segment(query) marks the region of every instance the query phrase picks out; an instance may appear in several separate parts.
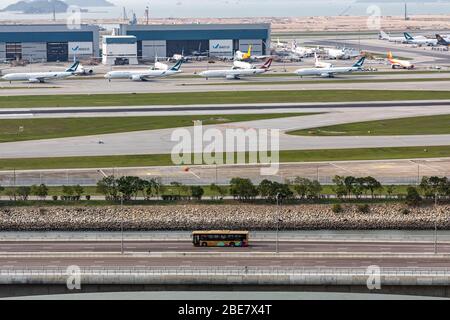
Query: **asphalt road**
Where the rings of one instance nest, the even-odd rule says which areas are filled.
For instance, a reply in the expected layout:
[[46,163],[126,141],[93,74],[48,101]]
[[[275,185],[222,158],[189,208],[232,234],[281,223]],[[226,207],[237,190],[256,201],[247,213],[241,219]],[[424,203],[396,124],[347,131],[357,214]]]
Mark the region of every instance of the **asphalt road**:
[[[416,253],[425,254],[434,252],[434,243],[430,242],[350,242],[328,241],[279,241],[279,251],[285,253],[300,253],[309,252],[316,253],[321,252],[344,253]],[[57,241],[37,241],[33,242],[23,241],[2,241],[0,244],[0,253],[10,252],[17,253],[29,253],[33,252],[46,253],[59,253],[63,252],[67,253],[92,252],[109,253],[120,252],[121,248],[121,241]],[[247,248],[195,248],[190,241],[124,241],[124,251],[131,253],[148,252],[146,253],[165,252],[194,253],[202,252],[217,253],[247,253],[262,252],[273,253],[275,250],[275,241],[251,241],[251,246]],[[447,242],[439,244],[439,253],[450,253],[450,243]]]

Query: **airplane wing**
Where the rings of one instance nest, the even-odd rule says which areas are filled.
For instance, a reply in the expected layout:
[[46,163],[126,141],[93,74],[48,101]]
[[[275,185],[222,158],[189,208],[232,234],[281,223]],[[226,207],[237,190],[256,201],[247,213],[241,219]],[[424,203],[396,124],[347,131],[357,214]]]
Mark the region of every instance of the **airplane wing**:
[[31,83],[39,83],[37,82],[41,83],[45,82],[45,79],[47,78],[43,77],[33,77],[35,78],[30,78],[27,80]]

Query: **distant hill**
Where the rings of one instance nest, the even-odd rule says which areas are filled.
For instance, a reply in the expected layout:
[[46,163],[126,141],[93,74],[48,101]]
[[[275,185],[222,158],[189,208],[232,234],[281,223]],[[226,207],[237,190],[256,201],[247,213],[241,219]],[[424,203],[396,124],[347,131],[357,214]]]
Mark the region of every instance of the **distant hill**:
[[8,6],[0,11],[8,11],[21,12],[25,14],[42,14],[51,13],[54,11],[58,13],[66,12],[69,6],[73,5],[81,7],[109,7],[115,5],[105,0],[22,0]]
[[63,1],[57,0],[41,0],[23,1],[23,0],[13,4],[12,4],[3,9],[2,11],[10,11],[21,12],[25,14],[40,14],[51,13],[54,11],[58,13],[62,12],[66,12],[68,8],[68,4]]

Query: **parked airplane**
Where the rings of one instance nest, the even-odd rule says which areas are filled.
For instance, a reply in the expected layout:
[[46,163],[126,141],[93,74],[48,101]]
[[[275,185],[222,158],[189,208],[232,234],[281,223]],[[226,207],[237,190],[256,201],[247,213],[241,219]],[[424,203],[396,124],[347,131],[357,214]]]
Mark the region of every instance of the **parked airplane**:
[[157,56],[155,56],[155,61],[154,65],[153,70],[161,70],[165,71],[169,69],[169,66],[167,64],[159,62]]
[[183,61],[178,61],[173,67],[167,70],[132,70],[114,71],[108,72],[104,77],[110,81],[113,79],[129,79],[135,81],[147,81],[153,78],[158,78],[170,76],[180,73],[181,71],[180,69]]
[[404,35],[407,43],[410,44],[414,44],[419,46],[423,45],[432,46],[436,46],[438,42],[438,40],[436,39],[431,39],[423,37],[414,37],[409,34],[410,33],[405,32]]
[[406,43],[406,40],[404,36],[402,37],[392,37],[384,32],[385,31],[380,31],[379,38],[381,40],[386,40],[390,42],[393,42]]
[[301,76],[299,77],[308,76],[314,76],[327,77],[332,78],[336,74],[345,73],[349,73],[362,70],[362,67],[364,63],[366,57],[362,57],[354,64],[350,67],[337,67],[319,68],[315,68],[299,69],[295,71],[295,74]]
[[440,45],[449,47],[450,45],[450,40],[448,39],[443,38],[441,35],[437,34],[436,33],[437,44]]
[[13,73],[7,74],[1,78],[9,82],[16,81],[27,81],[31,83],[43,83],[47,80],[56,79],[62,79],[74,75],[80,63],[77,60],[71,67],[62,72],[47,72],[25,73]]
[[250,63],[242,61],[237,61],[237,60],[233,62],[233,69],[256,69],[256,66]]
[[291,51],[292,53],[297,55],[302,58],[303,57],[311,56],[315,51],[315,49],[311,48],[304,47],[298,46],[296,40],[294,40]]
[[243,61],[250,60],[252,56],[251,55],[252,48],[251,44],[248,48],[248,51],[246,53],[242,52],[239,50],[235,52],[235,60],[239,61]]
[[330,63],[323,62],[319,61],[319,59],[316,52],[315,54],[314,52],[315,62],[315,67],[318,68],[330,68],[334,66]]
[[387,57],[387,58],[390,63],[392,67],[392,69],[402,68],[405,69],[412,69],[415,67],[411,62],[406,60],[394,59],[393,56],[392,52],[388,52]]
[[95,74],[93,69],[86,69],[80,62],[77,68],[73,74],[77,76],[87,76]]
[[325,51],[327,55],[330,59],[344,59],[349,58],[349,57],[345,50],[342,49],[326,48],[325,47]]
[[199,73],[199,76],[205,77],[208,81],[209,78],[225,78],[229,80],[239,79],[242,77],[259,75],[264,73],[268,71],[272,63],[273,59],[269,58],[263,65],[258,68],[254,69],[237,69],[215,70],[210,70]]

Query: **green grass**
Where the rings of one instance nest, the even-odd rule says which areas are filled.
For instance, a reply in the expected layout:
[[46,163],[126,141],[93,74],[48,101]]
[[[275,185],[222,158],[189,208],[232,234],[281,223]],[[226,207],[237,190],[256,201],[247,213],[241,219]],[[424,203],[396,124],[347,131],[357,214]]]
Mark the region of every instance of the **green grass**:
[[[207,83],[203,85],[270,85],[277,85],[300,84],[318,84],[341,83],[348,83],[346,84],[355,83],[393,83],[416,82],[446,82],[450,81],[450,78],[406,78],[384,79],[358,79],[346,78],[344,77],[340,79],[327,79],[307,80],[273,81],[265,81],[255,82],[250,80],[242,82],[214,83]],[[186,84],[192,86],[198,86],[198,84]]]
[[[72,118],[50,119],[10,119],[0,120],[0,143],[5,142],[56,138],[82,136],[101,134],[125,132],[192,126],[194,120],[202,120],[204,125],[235,122],[291,117],[308,115],[308,113],[280,113],[278,114],[248,114],[226,115],[202,115],[168,116],[128,117],[114,117]],[[23,127],[23,131],[19,132],[19,127]]]
[[321,136],[369,136],[392,135],[425,135],[450,134],[450,114],[445,115],[426,116],[373,121],[353,123],[338,125],[328,126],[317,128],[300,130],[289,132],[289,134],[296,135]]
[[106,94],[84,95],[48,95],[8,96],[0,97],[0,108],[21,108],[43,107],[118,106],[163,105],[217,104],[246,103],[276,103],[315,102],[345,102],[378,101],[426,100],[435,100],[450,99],[450,91],[393,90],[286,90],[272,91],[268,90],[263,92],[259,91],[231,91],[209,92],[152,93],[134,94]]
[[[322,161],[365,160],[400,159],[450,157],[450,145],[446,146],[436,146],[378,148],[342,149],[312,150],[302,150],[280,151],[280,162],[309,162]],[[0,159],[0,170],[10,170],[15,169],[19,170],[32,169],[59,169],[82,168],[102,168],[152,166],[169,166],[173,165],[170,154],[160,154],[158,155],[134,155],[112,156],[76,157],[33,158],[9,159]]]

